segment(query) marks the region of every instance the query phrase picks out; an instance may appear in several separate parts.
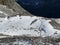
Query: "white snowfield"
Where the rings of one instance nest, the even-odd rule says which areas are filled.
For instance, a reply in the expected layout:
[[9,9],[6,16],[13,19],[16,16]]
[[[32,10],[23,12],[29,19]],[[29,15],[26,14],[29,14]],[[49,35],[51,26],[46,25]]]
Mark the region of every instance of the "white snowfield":
[[[21,16],[19,17],[18,15],[14,17],[10,17],[9,20],[6,16],[6,18],[0,18],[0,34],[1,34],[12,36],[22,36],[33,37],[37,37],[42,36],[43,37],[50,36],[54,38],[60,38],[60,30],[56,29],[54,29],[54,28],[49,22],[52,20],[46,20],[39,17],[35,17],[34,15],[34,17],[28,16]],[[0,38],[2,38],[1,35]],[[7,37],[8,37],[9,36],[7,36]],[[4,38],[5,38],[5,37],[4,36]]]

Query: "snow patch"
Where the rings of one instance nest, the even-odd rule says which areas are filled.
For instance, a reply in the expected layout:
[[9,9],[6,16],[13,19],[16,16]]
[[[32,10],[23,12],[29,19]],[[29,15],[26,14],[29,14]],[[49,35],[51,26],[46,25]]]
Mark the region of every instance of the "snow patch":
[[[28,35],[28,36],[34,36],[37,37],[40,36],[40,33],[41,33],[41,35],[42,37],[51,36],[53,37],[54,36],[54,37],[59,37],[60,38],[59,34],[60,35],[60,31],[56,29],[54,29],[54,27],[49,23],[51,20],[47,20],[37,17],[34,16],[34,17],[31,17],[31,16],[21,16],[19,17],[19,16],[12,17],[8,19],[7,17],[7,20],[4,20],[5,18],[0,18],[0,20],[2,20],[0,21],[0,33],[2,33],[2,34],[10,35],[10,36],[22,36],[22,35],[25,35],[25,36]],[[57,34],[54,33],[57,31]],[[1,21],[3,21],[1,22]],[[40,29],[39,28],[40,28]],[[41,32],[40,32],[41,31]]]

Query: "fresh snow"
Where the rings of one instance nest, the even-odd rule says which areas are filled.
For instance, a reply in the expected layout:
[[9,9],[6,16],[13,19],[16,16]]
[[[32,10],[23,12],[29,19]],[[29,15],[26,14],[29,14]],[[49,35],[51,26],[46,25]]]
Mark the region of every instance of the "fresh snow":
[[[39,17],[35,17],[35,16],[34,17],[31,17],[31,16],[21,16],[19,17],[19,16],[11,17],[8,19],[7,17],[6,18],[0,18],[0,34],[6,34],[6,35],[10,35],[10,36],[28,36],[28,37],[39,37],[40,36],[40,32],[42,37],[51,36],[51,37],[60,38],[59,34],[60,35],[60,31],[58,29],[54,29],[54,27],[49,23],[51,20],[46,20]],[[34,22],[34,20],[37,20]],[[41,32],[40,31],[41,31]],[[57,32],[57,33],[56,33]]]

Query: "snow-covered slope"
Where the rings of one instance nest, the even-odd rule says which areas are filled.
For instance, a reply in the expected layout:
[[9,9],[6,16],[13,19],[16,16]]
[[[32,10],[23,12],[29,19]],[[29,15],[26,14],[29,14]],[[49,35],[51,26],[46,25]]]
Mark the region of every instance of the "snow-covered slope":
[[28,16],[24,16],[18,17],[20,16],[16,16],[14,17],[10,17],[8,20],[6,16],[6,18],[0,18],[0,34],[4,34],[12,36],[22,36],[35,37],[39,37],[41,33],[41,35],[42,37],[51,36],[51,37],[60,38],[59,34],[60,36],[60,30],[56,29],[54,29],[54,28],[49,22],[52,20],[46,20],[39,17],[34,17],[36,16],[32,17]]

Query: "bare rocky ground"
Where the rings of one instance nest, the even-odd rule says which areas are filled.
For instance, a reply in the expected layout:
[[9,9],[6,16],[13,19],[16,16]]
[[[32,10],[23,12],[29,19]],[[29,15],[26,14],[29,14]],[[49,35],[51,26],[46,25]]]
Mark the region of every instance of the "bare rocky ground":
[[18,14],[21,15],[30,15],[31,17],[31,14],[29,13],[16,3],[15,0],[0,0],[0,4],[6,5],[8,7]]
[[[26,11],[26,10],[24,10],[21,6],[18,5],[15,1],[15,0],[0,0],[0,17],[8,17],[8,18],[12,16],[20,15],[21,16],[24,15],[24,16],[27,16],[28,15],[28,16],[32,16],[33,15]],[[29,38],[29,37],[24,37],[22,38],[22,37],[1,38],[0,40],[1,45],[13,45],[14,44],[14,45],[19,45],[19,41],[22,42],[20,45],[25,45],[25,44],[28,45],[29,42],[29,45],[50,45],[47,42],[49,42],[52,43],[50,41],[47,40],[51,40],[54,43],[53,45],[59,45],[56,42],[58,42],[58,40],[59,40],[60,43],[60,39],[53,40],[52,39],[48,37],[48,39],[46,38],[46,39],[43,39],[43,42],[40,43],[40,38],[42,42],[42,38],[38,37],[38,38],[33,38],[33,37]],[[52,26],[53,25],[55,28],[60,30],[60,24],[56,23],[54,19],[51,19],[52,21],[50,22]],[[48,19],[48,18],[45,18],[45,19]],[[44,42],[45,44],[42,44]],[[2,34],[0,35],[1,36]],[[8,43],[9,43],[9,44]],[[24,44],[23,44],[24,43]]]

